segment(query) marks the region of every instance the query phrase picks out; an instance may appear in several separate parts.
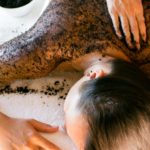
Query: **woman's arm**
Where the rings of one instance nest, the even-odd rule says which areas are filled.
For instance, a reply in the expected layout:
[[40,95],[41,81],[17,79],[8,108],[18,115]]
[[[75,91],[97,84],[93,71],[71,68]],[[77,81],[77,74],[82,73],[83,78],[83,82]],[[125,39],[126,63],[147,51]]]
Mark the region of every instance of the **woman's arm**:
[[146,41],[146,31],[145,20],[143,11],[142,0],[106,0],[109,12],[110,15],[117,35],[120,38],[122,38],[122,34],[120,28],[120,23],[121,21],[121,26],[125,36],[127,44],[128,44],[130,48],[133,48],[132,40],[132,36],[130,35],[134,35],[133,36],[135,43],[137,49],[140,49],[140,35],[143,41]]

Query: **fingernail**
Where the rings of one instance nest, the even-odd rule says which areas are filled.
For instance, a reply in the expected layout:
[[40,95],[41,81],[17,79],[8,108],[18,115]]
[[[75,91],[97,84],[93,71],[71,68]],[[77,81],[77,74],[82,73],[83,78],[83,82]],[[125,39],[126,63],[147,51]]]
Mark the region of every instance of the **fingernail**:
[[134,46],[131,42],[127,42],[128,45],[131,50],[132,48],[133,50]]
[[121,34],[122,33],[117,33],[118,38],[121,40],[123,38]]
[[147,39],[145,34],[143,37],[144,42],[146,42]]
[[136,46],[139,51],[141,47],[139,43],[137,43]]

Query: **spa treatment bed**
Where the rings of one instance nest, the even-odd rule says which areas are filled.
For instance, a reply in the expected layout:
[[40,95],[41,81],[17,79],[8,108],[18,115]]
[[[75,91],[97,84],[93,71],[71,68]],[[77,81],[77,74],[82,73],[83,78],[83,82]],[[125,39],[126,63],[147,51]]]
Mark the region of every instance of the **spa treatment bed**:
[[[79,70],[76,66],[77,62],[80,62],[88,57],[98,53],[105,55],[108,55],[130,60],[140,67],[144,72],[150,76],[150,2],[146,1],[143,2],[144,6],[147,29],[147,43],[142,43],[142,47],[140,51],[132,50],[128,49],[124,39],[122,41],[117,38],[114,32],[109,15],[107,11],[106,3],[102,0],[88,0],[84,1],[78,0],[36,0],[38,1],[35,8],[30,14],[21,18],[14,18],[4,13],[0,15],[0,22],[5,22],[6,26],[0,24],[0,106],[0,111],[10,116],[20,118],[32,118],[51,124],[62,126],[64,121],[63,118],[63,103],[69,89],[81,76]],[[69,138],[64,135],[61,136],[57,135],[50,135],[46,138],[49,138],[56,143],[62,140],[62,143],[59,142],[60,147],[64,150],[73,150],[74,147]],[[7,20],[2,16],[8,17]]]

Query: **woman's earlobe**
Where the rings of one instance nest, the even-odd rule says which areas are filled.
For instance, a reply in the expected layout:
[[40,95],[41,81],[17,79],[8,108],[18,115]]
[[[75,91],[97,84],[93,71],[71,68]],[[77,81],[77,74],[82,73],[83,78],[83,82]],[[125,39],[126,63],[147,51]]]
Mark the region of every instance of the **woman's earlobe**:
[[94,72],[90,74],[87,75],[90,77],[90,79],[94,79],[99,78],[106,76],[106,74],[103,70],[99,70],[101,71]]

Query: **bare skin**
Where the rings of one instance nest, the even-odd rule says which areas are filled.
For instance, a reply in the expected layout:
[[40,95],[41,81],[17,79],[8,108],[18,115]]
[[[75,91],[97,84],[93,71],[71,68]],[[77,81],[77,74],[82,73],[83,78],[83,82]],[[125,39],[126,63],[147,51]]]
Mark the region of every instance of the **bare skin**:
[[47,140],[42,137],[38,132],[40,132],[53,133],[58,131],[58,129],[57,127],[53,127],[49,125],[45,124],[35,120],[31,120],[19,119],[11,118],[1,113],[0,114],[0,150],[39,150],[39,148],[41,148],[45,150],[59,150],[59,148]]
[[[90,57],[87,56],[88,59],[82,59],[82,61],[79,61],[81,62],[78,66],[79,69],[84,72],[84,74],[82,78],[78,81],[75,84],[70,90],[66,98],[64,108],[65,113],[66,129],[68,134],[71,138],[79,150],[84,150],[85,145],[89,132],[87,121],[85,116],[84,115],[83,111],[80,110],[83,108],[79,108],[79,102],[82,94],[81,91],[81,86],[82,86],[84,82],[98,78],[104,77],[105,76],[111,73],[113,67],[109,61],[110,60],[115,59],[111,57],[106,57],[98,56],[97,54],[97,58],[92,56]],[[134,141],[127,139],[127,142],[123,142],[117,149],[123,149],[127,150],[136,149],[133,143]],[[147,131],[141,130],[144,131],[144,138],[146,135],[148,139],[149,135],[147,133],[150,131]],[[146,148],[143,149],[147,149],[149,147],[146,144],[147,148]],[[86,64],[82,63],[83,60],[85,62],[85,63]],[[145,128],[149,130],[146,126]],[[136,139],[135,142],[137,142]],[[110,148],[109,146],[108,150]],[[131,143],[129,142],[132,141]]]
[[[80,69],[84,74],[82,78],[78,81],[73,86],[70,90],[66,98],[64,106],[65,116],[66,130],[68,134],[71,138],[75,144],[78,150],[84,150],[84,148],[87,136],[88,136],[88,126],[87,121],[83,115],[79,109],[78,111],[78,105],[80,97],[80,88],[82,84],[86,81],[91,80],[102,77],[112,72],[112,67],[110,63],[106,63],[108,62],[113,59],[115,58],[111,57],[107,57],[103,58],[102,55],[97,55],[97,59],[95,54],[95,59],[94,59],[91,57],[87,59],[84,59],[86,65],[83,65],[81,62],[78,66]],[[101,61],[98,60],[101,58]]]
[[140,49],[140,36],[143,41],[146,41],[146,28],[144,14],[142,3],[142,0],[106,0],[109,12],[110,15],[117,35],[120,39],[123,37],[122,33],[121,33],[119,20],[120,18],[122,28],[125,36],[126,37],[126,41],[130,48],[133,48],[134,46],[132,42],[131,41],[131,34],[133,34],[133,36],[135,43],[137,49]]
[[[79,28],[75,28],[69,25],[75,25],[70,20],[68,27],[66,23],[66,28],[70,30],[66,30],[63,36],[63,39],[59,38],[62,35],[58,33],[58,27],[48,28],[49,33],[52,33],[49,31],[55,31],[56,28],[56,33],[60,36],[56,37],[54,32],[52,35],[46,35],[42,40],[40,39],[37,40],[38,43],[43,43],[46,48],[44,52],[40,50],[44,47],[36,46],[39,44],[35,43],[33,45],[32,37],[31,33],[36,33],[38,27],[36,24],[30,31],[27,35],[28,40],[29,38],[28,48],[30,49],[25,49],[24,53],[19,50],[23,47],[15,47],[14,45],[14,50],[10,51],[10,49],[5,47],[5,45],[0,48],[2,51],[0,58],[1,68],[0,67],[1,76],[0,81],[8,83],[9,82],[19,78],[29,78],[45,76],[51,71],[63,60],[69,60],[73,59],[73,54],[76,56],[82,56],[86,54],[86,49],[94,47],[93,45],[88,43],[91,39],[87,40],[83,35],[86,34],[84,31]],[[4,149],[12,150],[10,149],[18,150],[22,150],[27,149],[31,150],[41,147],[46,149],[46,150],[50,149],[55,146],[51,143],[50,143],[38,135],[37,131],[42,131],[51,132],[52,127],[48,130],[44,124],[38,123],[36,121],[22,120],[13,119],[8,117],[4,115],[1,115],[0,120],[1,124],[0,125],[0,129],[4,134],[1,135],[1,141],[4,141],[6,148]],[[140,32],[144,41],[146,37],[144,30],[144,24],[142,29],[142,26],[137,30],[132,32],[134,35],[134,40],[135,38],[137,48],[139,48],[139,34]],[[121,22],[126,36],[127,43],[131,46],[130,39],[130,35],[129,31],[125,28],[127,23]],[[17,134],[16,127],[17,125],[21,131],[27,133],[22,138],[20,134]],[[89,25],[93,25],[92,22],[95,22],[90,18],[96,18],[93,14],[88,18],[84,20],[89,21]],[[97,43],[101,45],[106,50],[103,46],[103,40],[105,41],[105,37],[104,39],[93,39]],[[116,30],[118,36],[119,35],[119,31],[117,22],[113,21]],[[134,23],[137,29],[137,24],[135,20],[132,15],[132,17],[134,20],[133,25],[131,21],[127,26],[133,26]],[[79,24],[82,23],[83,17],[79,18],[72,13],[75,18],[79,19]],[[75,36],[75,42],[70,44],[70,38]],[[126,11],[127,7],[126,7],[125,3],[122,3],[123,10]],[[20,139],[21,145],[16,143],[15,139]],[[137,3],[140,8],[142,13],[141,3]],[[83,37],[78,34],[82,31]],[[15,142],[11,146],[9,139],[11,139],[11,143]],[[78,47],[75,47],[76,43],[78,43]],[[112,8],[111,5],[108,5],[110,9]],[[48,43],[46,42],[50,40],[54,39]],[[30,136],[26,135],[30,132]],[[119,6],[115,9],[120,9]],[[67,8],[65,11],[69,12]],[[11,55],[8,54],[13,51]],[[11,131],[14,133],[10,135]],[[115,2],[114,5],[118,5]],[[119,14],[122,12],[119,10]],[[70,33],[73,35],[70,37]],[[78,50],[74,50],[74,46],[76,49]],[[96,75],[92,75],[92,79],[93,77]],[[87,16],[86,12],[84,15]],[[123,49],[126,50],[125,46]],[[144,15],[141,13],[142,17]],[[56,45],[59,43],[61,45]],[[79,47],[82,45],[84,47]],[[5,125],[7,121],[7,126]],[[55,17],[58,19],[58,16]],[[62,43],[65,42],[65,45]],[[84,42],[85,48],[83,45]],[[93,36],[94,38],[97,36]],[[90,51],[94,50],[94,48]],[[27,141],[29,141],[30,145]],[[57,147],[54,148],[58,149]],[[55,3],[55,1],[52,2]],[[130,9],[127,10],[130,11]]]

